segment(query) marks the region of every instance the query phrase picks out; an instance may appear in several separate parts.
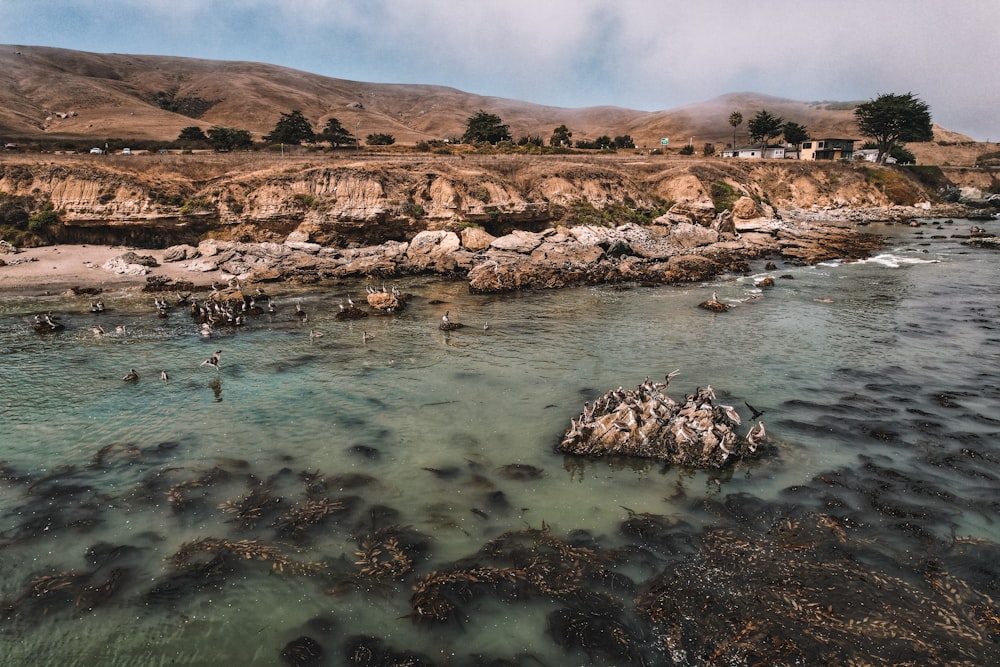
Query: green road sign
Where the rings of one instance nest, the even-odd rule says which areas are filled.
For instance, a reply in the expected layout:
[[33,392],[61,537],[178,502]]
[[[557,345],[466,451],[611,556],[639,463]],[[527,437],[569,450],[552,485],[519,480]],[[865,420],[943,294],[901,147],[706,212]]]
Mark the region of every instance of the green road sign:
[[661,138],[660,143],[661,141],[661,145],[666,145],[669,143],[669,139],[665,137],[663,138]]

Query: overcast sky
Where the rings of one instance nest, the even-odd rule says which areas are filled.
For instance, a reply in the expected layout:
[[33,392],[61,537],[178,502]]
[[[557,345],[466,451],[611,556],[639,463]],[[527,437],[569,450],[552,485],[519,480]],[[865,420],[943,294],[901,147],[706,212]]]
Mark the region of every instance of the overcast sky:
[[883,93],[911,92],[930,105],[935,122],[981,141],[1000,139],[1000,0],[455,0],[0,0],[0,43],[59,47],[104,53],[148,54],[265,62],[338,78],[371,82],[440,84],[475,93],[564,107],[611,105],[653,111],[704,101],[725,93],[748,91],[799,100],[869,100]]

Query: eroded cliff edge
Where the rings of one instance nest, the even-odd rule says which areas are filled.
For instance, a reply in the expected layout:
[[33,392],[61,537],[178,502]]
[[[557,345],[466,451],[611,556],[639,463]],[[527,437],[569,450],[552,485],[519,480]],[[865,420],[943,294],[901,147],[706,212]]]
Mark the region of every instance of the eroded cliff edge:
[[0,191],[4,205],[58,211],[58,222],[7,240],[120,244],[144,248],[180,247],[174,261],[214,258],[191,269],[213,266],[248,280],[287,279],[308,282],[353,275],[384,276],[430,272],[467,277],[473,289],[486,291],[626,280],[677,282],[743,269],[748,259],[773,255],[802,262],[864,255],[878,243],[856,227],[862,222],[932,216],[961,216],[977,212],[959,201],[997,190],[997,176],[991,171],[881,168],[873,165],[727,160],[675,160],[629,157],[434,156],[281,158],[247,153],[239,156],[48,156],[43,159],[5,158],[0,163]]

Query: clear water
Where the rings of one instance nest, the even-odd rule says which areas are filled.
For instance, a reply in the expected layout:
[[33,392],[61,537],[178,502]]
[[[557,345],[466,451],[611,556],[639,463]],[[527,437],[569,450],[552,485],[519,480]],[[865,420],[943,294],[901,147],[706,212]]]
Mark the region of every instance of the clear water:
[[[484,542],[511,530],[547,526],[557,535],[586,529],[609,547],[624,543],[617,528],[630,510],[683,519],[698,528],[715,520],[695,501],[746,493],[768,501],[827,470],[855,467],[866,456],[949,488],[955,494],[937,530],[998,541],[1000,533],[990,491],[945,466],[927,466],[925,451],[970,442],[996,456],[1000,390],[1000,263],[995,252],[966,248],[954,237],[971,223],[873,229],[893,238],[883,254],[868,261],[776,269],[689,286],[624,289],[606,286],[492,296],[470,296],[464,283],[408,278],[397,283],[416,297],[401,315],[337,322],[337,301],[364,296],[363,282],[313,292],[272,287],[280,311],[253,319],[246,327],[205,338],[181,310],[159,320],[148,295],[105,294],[109,312],[92,316],[85,297],[0,298],[0,455],[10,478],[0,484],[0,600],[14,600],[37,575],[89,570],[87,549],[100,543],[134,547],[129,576],[111,600],[89,611],[68,605],[0,621],[5,664],[117,665],[276,664],[284,643],[309,631],[310,618],[331,618],[337,631],[324,641],[333,665],[339,661],[338,638],[365,633],[454,665],[471,655],[534,654],[547,664],[584,664],[586,655],[562,652],[545,633],[546,603],[510,605],[484,600],[465,624],[419,625],[409,618],[412,579],[378,591],[332,594],[337,572],[350,571],[357,547],[355,533],[374,505],[398,511],[397,522],[430,537],[431,549],[417,576],[475,553]],[[707,384],[748,418],[744,400],[762,410],[777,455],[721,473],[692,472],[641,461],[590,461],[557,454],[553,445],[585,402],[619,385],[630,387],[680,368],[669,392],[676,398]],[[266,480],[283,470],[343,476],[343,495],[360,498],[349,518],[325,524],[302,545],[277,537],[265,522],[249,529],[233,523],[217,504],[245,493],[247,474]],[[143,594],[165,577],[168,557],[184,543],[206,537],[253,538],[277,545],[296,560],[331,562],[331,572],[309,576],[272,572],[266,563],[249,566],[217,589],[189,592],[168,603],[151,604]],[[175,481],[194,478],[216,466],[230,476],[190,495],[204,501],[183,512],[173,509],[161,488],[145,497],[142,482],[158,471]],[[60,316],[67,330],[44,336],[32,331],[32,315],[49,310]],[[94,455],[107,445],[135,445],[143,457],[112,455],[107,465],[91,466]],[[500,469],[511,463],[542,469],[539,479],[511,480]],[[735,307],[720,315],[695,307],[713,291]],[[436,327],[445,309],[466,328],[445,334]],[[222,350],[220,371],[199,365],[216,350]],[[777,286],[761,292],[753,278],[775,275]],[[73,495],[51,491],[70,482],[85,487]],[[293,503],[302,486],[286,481],[282,487]],[[297,300],[311,316],[302,324],[292,313]],[[490,506],[488,495],[500,490],[509,503]],[[141,377],[134,385],[120,379],[132,367]],[[377,456],[360,456],[356,446],[372,447]],[[108,334],[96,337],[90,329],[99,322]]]

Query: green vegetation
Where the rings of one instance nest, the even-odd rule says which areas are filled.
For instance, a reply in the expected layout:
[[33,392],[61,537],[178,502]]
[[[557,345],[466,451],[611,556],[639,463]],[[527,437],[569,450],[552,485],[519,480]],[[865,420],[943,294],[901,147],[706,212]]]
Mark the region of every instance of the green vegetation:
[[215,150],[221,152],[236,150],[249,150],[253,145],[252,135],[248,130],[222,127],[212,127],[207,132],[208,141]]
[[572,145],[571,139],[572,137],[572,133],[565,124],[563,124],[554,129],[549,141],[549,145],[555,147],[568,147]]
[[687,144],[682,147],[679,151],[679,155],[694,155],[695,151],[693,144]]
[[307,193],[297,193],[293,195],[293,199],[300,207],[308,209],[314,209],[319,207],[319,201],[317,200],[311,195]]
[[803,142],[809,140],[809,133],[806,127],[797,123],[789,121],[784,124],[782,131],[785,141],[798,147]]
[[727,209],[732,211],[736,202],[741,196],[739,192],[731,185],[724,181],[719,181],[712,184],[710,190],[710,194],[716,211],[720,212]]
[[893,146],[900,142],[917,142],[932,141],[933,132],[929,106],[911,93],[906,94],[884,94],[873,100],[857,106],[855,112],[860,132],[874,141],[878,150],[877,163],[882,164],[891,153]]
[[396,142],[394,136],[390,134],[379,133],[368,134],[366,138],[366,144],[370,146],[385,146],[392,145]]
[[915,204],[919,198],[918,193],[906,176],[898,170],[884,167],[870,167],[864,166],[862,170],[868,183],[876,187],[894,204],[909,206]]
[[180,215],[189,215],[198,212],[207,212],[214,209],[214,205],[208,200],[203,198],[197,198],[184,201],[179,210]]
[[748,128],[752,143],[761,143],[761,155],[763,156],[767,146],[768,142],[772,139],[781,135],[785,124],[784,119],[768,112],[767,110],[760,110],[748,123]]
[[164,91],[160,91],[154,96],[156,104],[162,109],[168,111],[193,118],[199,118],[206,112],[222,100],[208,100],[198,97],[176,97],[176,93],[169,93]]
[[736,131],[737,127],[743,123],[743,116],[741,112],[737,111],[733,111],[730,115],[728,119],[729,124],[733,127],[733,139],[732,148],[736,149]]
[[328,119],[319,136],[321,139],[326,141],[333,147],[347,146],[348,145],[352,146],[357,143],[357,139],[343,127],[339,120],[335,118]]
[[313,143],[315,139],[315,134],[310,123],[299,110],[294,110],[289,113],[283,113],[270,134],[263,137],[265,141],[272,143],[298,145],[302,143]]
[[467,129],[462,138],[463,143],[475,144],[480,143],[496,144],[501,141],[511,140],[509,125],[503,124],[499,116],[481,110],[467,119]]
[[209,139],[201,128],[197,126],[189,126],[182,129],[178,136],[177,141],[181,142],[196,143],[208,143]]
[[53,203],[47,199],[40,203],[30,196],[16,196],[0,191],[0,237],[16,245],[38,245],[50,239],[50,230],[61,225],[61,213],[55,210]]
[[651,209],[643,209],[636,207],[634,201],[615,202],[602,209],[598,209],[588,200],[580,198],[568,205],[564,210],[561,222],[567,226],[580,225],[592,225],[606,227],[612,227],[622,225],[630,222],[641,225],[647,225],[654,219],[661,216],[667,212],[673,203],[657,199],[657,205]]

